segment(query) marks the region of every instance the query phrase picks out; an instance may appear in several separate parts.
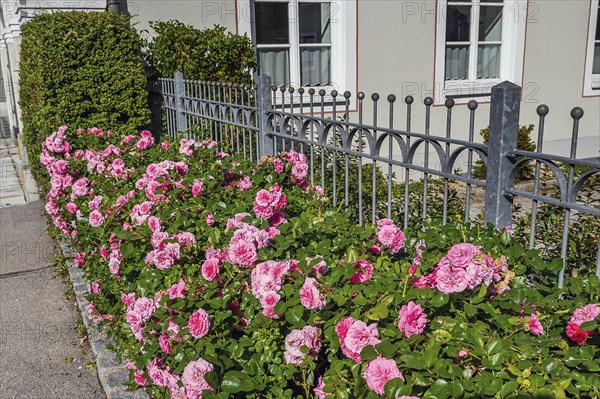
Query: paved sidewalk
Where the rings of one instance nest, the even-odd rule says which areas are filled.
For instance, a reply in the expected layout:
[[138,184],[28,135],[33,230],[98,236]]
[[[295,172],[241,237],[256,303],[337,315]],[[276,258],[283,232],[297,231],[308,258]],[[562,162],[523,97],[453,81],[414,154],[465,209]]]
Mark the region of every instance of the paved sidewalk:
[[5,138],[0,138],[0,208],[12,205],[18,205],[26,203],[25,193],[22,187],[21,181],[22,177],[20,160],[17,146],[12,143],[12,140]]
[[[97,399],[105,398],[104,391],[99,383],[96,369],[86,367],[86,364],[95,364],[91,351],[80,348],[76,331],[78,313],[71,303],[66,301],[64,295],[65,287],[54,268],[49,265],[55,256],[50,238],[45,235],[46,220],[43,214],[43,202],[39,201],[7,207],[8,197],[4,197],[0,203],[0,399]],[[9,189],[18,193],[17,188],[7,183],[15,178],[6,178],[0,182],[0,193],[5,196]],[[16,195],[10,204],[25,202]]]

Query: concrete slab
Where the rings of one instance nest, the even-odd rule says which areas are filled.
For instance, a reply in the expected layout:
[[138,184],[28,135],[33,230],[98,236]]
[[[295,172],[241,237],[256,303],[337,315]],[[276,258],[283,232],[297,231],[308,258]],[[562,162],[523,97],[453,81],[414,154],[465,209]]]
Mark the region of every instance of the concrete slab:
[[46,221],[42,213],[44,203],[37,201],[28,204],[0,209],[0,399],[44,399],[49,398],[102,399],[106,397],[98,379],[96,370],[86,366],[95,363],[91,351],[80,348],[76,331],[77,325],[77,310],[63,298],[65,287],[50,263],[53,255],[51,240],[45,235]]

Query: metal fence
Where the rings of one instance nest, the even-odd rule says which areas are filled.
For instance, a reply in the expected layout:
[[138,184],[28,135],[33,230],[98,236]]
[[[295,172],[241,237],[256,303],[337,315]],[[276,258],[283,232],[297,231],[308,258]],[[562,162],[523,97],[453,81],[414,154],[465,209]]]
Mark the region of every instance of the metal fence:
[[[405,97],[402,106],[392,94],[383,101],[377,93],[368,97],[360,91],[355,98],[355,109],[351,109],[352,93],[299,88],[272,86],[269,76],[256,76],[253,85],[238,85],[184,80],[180,72],[172,79],[162,78],[150,84],[155,130],[174,137],[213,138],[230,151],[256,162],[262,157],[288,150],[295,150],[307,154],[310,182],[322,186],[335,205],[342,205],[352,210],[359,224],[374,223],[378,218],[390,217],[402,222],[405,228],[413,221],[420,222],[428,216],[440,217],[444,224],[451,217],[488,222],[498,227],[511,226],[515,215],[513,202],[517,198],[531,200],[529,248],[548,246],[544,231],[537,230],[540,207],[551,205],[562,209],[560,256],[565,261],[558,280],[559,287],[563,286],[568,255],[570,226],[585,216],[592,219],[593,226],[599,227],[600,208],[577,197],[586,184],[599,183],[600,160],[576,159],[576,152],[580,121],[584,111],[576,106],[571,112],[573,123],[570,157],[564,157],[543,153],[544,123],[549,108],[542,104],[536,109],[539,119],[536,151],[517,150],[521,88],[509,82],[503,82],[492,89],[489,120],[489,144],[475,141],[475,119],[478,103],[472,100],[468,103],[469,117],[468,140],[452,139],[452,113],[455,102],[449,98],[445,103],[446,128],[443,135],[433,135],[430,130],[433,99],[428,97],[421,106],[410,96]],[[533,188],[529,191],[514,183],[516,175],[526,164],[534,167]],[[413,107],[425,106],[424,132],[412,131]],[[486,167],[485,178],[476,178],[474,172],[475,159]],[[395,121],[394,110],[401,106],[405,108],[405,120]],[[595,272],[600,278],[600,242],[595,257]],[[552,177],[549,191],[544,188],[548,175]],[[481,209],[483,216],[480,220],[473,208]],[[466,171],[456,169],[458,164],[466,166]]]

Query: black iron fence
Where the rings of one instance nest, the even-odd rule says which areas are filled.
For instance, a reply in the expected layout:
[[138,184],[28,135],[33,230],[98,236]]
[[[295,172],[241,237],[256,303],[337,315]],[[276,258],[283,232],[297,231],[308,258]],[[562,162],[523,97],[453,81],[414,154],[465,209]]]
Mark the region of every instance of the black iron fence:
[[[517,215],[514,204],[516,199],[529,201],[529,247],[548,248],[547,236],[538,226],[540,206],[552,205],[562,209],[560,255],[564,262],[557,284],[562,288],[567,266],[570,226],[584,216],[594,219],[593,228],[600,226],[600,199],[596,198],[597,205],[579,195],[585,186],[593,197],[600,187],[586,187],[590,184],[600,185],[600,161],[576,158],[579,124],[584,111],[577,107],[570,112],[573,122],[570,156],[564,157],[542,153],[547,105],[537,107],[539,121],[536,151],[517,150],[521,88],[513,83],[503,82],[492,89],[489,120],[489,144],[475,141],[475,120],[478,104],[474,99],[468,103],[469,119],[467,140],[452,138],[452,114],[455,103],[451,98],[445,102],[446,129],[443,135],[433,135],[430,130],[433,100],[428,96],[420,106],[411,95],[403,99],[403,105],[392,94],[384,100],[376,93],[368,97],[360,91],[355,97],[349,92],[271,86],[269,76],[256,76],[253,86],[184,80],[180,72],[173,79],[163,78],[150,84],[155,130],[176,137],[216,139],[226,149],[256,162],[263,156],[269,156],[285,150],[295,150],[306,154],[311,184],[321,186],[335,204],[351,209],[359,224],[374,223],[378,218],[390,217],[402,222],[405,229],[411,221],[434,215],[446,223],[450,217],[488,222],[498,227],[510,227]],[[424,131],[412,131],[413,107],[425,106]],[[533,186],[516,185],[515,179],[519,171],[528,165],[533,168]],[[600,278],[600,243],[595,244],[595,273]],[[474,176],[475,160],[486,166],[485,178]],[[394,118],[394,109],[405,107],[406,119],[399,122]]]

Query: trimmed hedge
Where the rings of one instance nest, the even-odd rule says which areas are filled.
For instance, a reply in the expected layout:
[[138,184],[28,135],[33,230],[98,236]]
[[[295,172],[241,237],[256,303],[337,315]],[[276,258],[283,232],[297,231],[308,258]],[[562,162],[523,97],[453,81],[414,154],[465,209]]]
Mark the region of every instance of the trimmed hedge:
[[20,105],[22,113],[24,143],[27,148],[31,168],[42,190],[47,190],[48,175],[39,162],[41,143],[58,125],[67,124],[73,126],[107,126],[122,132],[134,132],[150,124],[150,112],[147,100],[147,81],[143,71],[141,52],[141,40],[136,30],[129,26],[129,18],[106,12],[88,12],[70,11],[41,15],[23,25],[20,61]]
[[152,75],[167,77],[172,77],[175,72],[181,71],[186,79],[225,82],[246,84],[251,82],[250,70],[255,67],[255,56],[251,41],[249,37],[226,32],[226,28],[218,25],[201,30],[175,20],[165,21],[154,21],[150,23],[156,34],[152,41],[146,42],[147,48],[146,59]]

